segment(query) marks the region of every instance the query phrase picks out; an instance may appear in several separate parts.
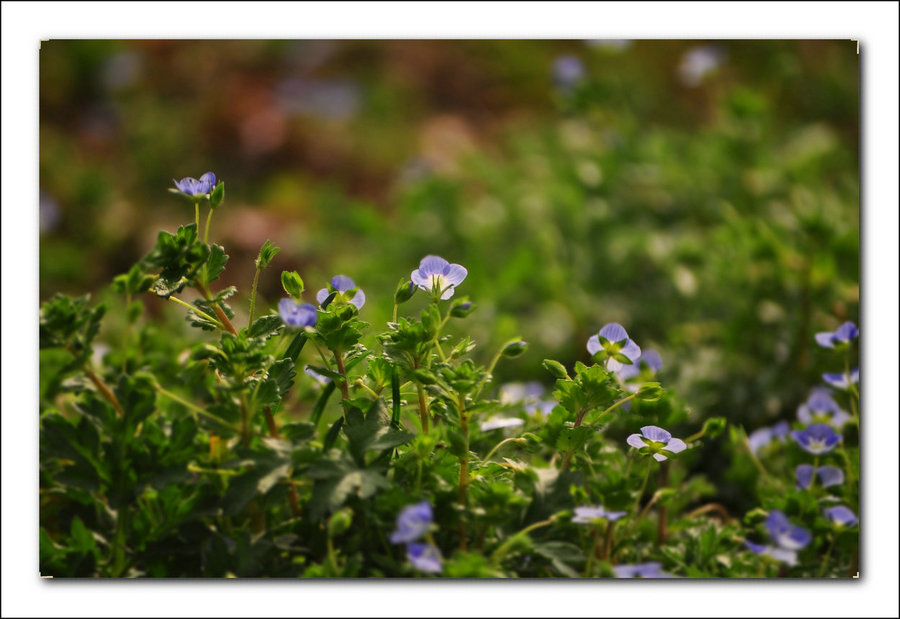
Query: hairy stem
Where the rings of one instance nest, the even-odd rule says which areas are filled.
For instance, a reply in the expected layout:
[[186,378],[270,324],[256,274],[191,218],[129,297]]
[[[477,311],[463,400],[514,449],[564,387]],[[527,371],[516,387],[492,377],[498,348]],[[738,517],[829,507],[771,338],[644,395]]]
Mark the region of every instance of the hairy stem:
[[342,378],[340,385],[343,399],[347,402],[350,398],[347,376],[342,356],[336,351],[332,351],[334,360],[337,368]]
[[125,412],[123,408],[115,395],[112,391],[93,370],[92,368],[86,365],[84,369],[88,377],[104,397],[106,399],[110,402],[120,417],[124,418]]
[[251,290],[250,302],[249,315],[248,326],[252,326],[254,317],[256,300],[257,292],[258,280],[261,272],[259,268],[257,268],[253,279]]

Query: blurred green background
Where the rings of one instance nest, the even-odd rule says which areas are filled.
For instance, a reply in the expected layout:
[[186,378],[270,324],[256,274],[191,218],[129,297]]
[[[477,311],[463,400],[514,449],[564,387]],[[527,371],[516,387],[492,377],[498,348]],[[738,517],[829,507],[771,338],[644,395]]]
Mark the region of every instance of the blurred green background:
[[[550,380],[539,363],[549,356],[568,364],[587,359],[585,340],[606,322],[619,321],[643,348],[657,348],[664,361],[662,384],[678,389],[698,420],[719,414],[750,429],[789,418],[824,371],[837,371],[814,348],[813,334],[859,317],[859,74],[856,44],[850,41],[577,41],[573,40],[149,41],[44,41],[40,53],[40,295],[90,293],[121,305],[104,287],[152,248],[157,232],[194,220],[191,207],[166,191],[173,179],[214,171],[227,185],[227,199],[213,221],[213,236],[231,255],[223,283],[240,287],[233,304],[242,325],[256,251],[267,237],[283,249],[259,285],[264,308],[278,303],[280,269],[300,271],[310,299],[334,273],[350,275],[369,297],[361,316],[379,329],[390,316],[394,287],[430,252],[467,266],[470,275],[457,292],[474,300],[478,309],[464,324],[479,344],[474,355],[485,362],[504,339],[521,334],[532,346],[525,357],[499,366],[499,380]],[[187,331],[177,309],[147,298],[149,316]],[[115,343],[116,312],[110,312],[105,335]]]

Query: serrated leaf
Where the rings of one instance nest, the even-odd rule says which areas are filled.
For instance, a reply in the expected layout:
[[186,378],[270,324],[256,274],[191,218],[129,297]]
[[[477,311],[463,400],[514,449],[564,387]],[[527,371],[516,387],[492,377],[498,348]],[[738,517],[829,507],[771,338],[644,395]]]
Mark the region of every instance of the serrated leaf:
[[206,271],[207,283],[217,280],[219,275],[224,269],[229,257],[222,246],[217,244],[211,244],[209,250],[209,256],[206,263]]
[[273,336],[283,324],[281,317],[277,314],[270,314],[262,316],[255,320],[248,330],[247,335],[252,338],[266,336]]

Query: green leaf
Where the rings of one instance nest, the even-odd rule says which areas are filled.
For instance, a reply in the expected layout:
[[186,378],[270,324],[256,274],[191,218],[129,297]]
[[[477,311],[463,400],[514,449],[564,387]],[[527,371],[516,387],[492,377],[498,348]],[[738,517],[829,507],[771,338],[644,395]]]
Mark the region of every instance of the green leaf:
[[328,431],[323,442],[323,451],[328,451],[333,446],[339,435],[341,428],[344,423],[344,417],[339,417],[331,426]]
[[585,559],[584,555],[580,549],[572,543],[561,541],[550,541],[533,544],[533,549],[537,554],[549,560],[554,569],[562,575],[571,578],[576,578],[580,575],[570,566],[582,564]]
[[392,428],[391,419],[386,412],[387,408],[383,398],[378,398],[371,406],[365,416],[357,409],[353,408],[347,415],[347,421],[343,429],[348,439],[350,452],[356,462],[361,466],[365,464],[365,453],[372,451],[380,451],[392,448],[409,442],[413,436],[408,432]]
[[371,497],[380,489],[387,487],[387,481],[381,472],[375,469],[361,469],[346,459],[334,460],[328,459],[317,462],[306,474],[315,480],[311,499],[309,503],[310,517],[315,521],[343,506],[348,499],[354,496],[364,499]]
[[214,210],[220,206],[224,199],[225,195],[225,185],[223,181],[220,181],[213,190],[210,195],[210,207]]
[[74,551],[84,553],[89,553],[94,551],[96,547],[95,539],[93,535],[86,527],[80,517],[76,515],[72,521],[70,532],[70,548]]
[[313,425],[317,426],[328,400],[333,392],[335,391],[336,385],[333,381],[326,384],[313,409],[310,420]]
[[222,246],[217,244],[211,244],[209,248],[209,256],[206,265],[206,284],[217,280],[219,275],[224,269],[229,257]]
[[256,260],[255,265],[257,270],[262,270],[268,267],[268,266],[271,261],[280,250],[280,248],[272,244],[270,240],[267,239],[260,249]]
[[255,320],[249,328],[247,332],[248,337],[255,338],[264,336],[269,337],[277,334],[278,330],[283,324],[281,317],[277,314],[269,314],[262,316]]

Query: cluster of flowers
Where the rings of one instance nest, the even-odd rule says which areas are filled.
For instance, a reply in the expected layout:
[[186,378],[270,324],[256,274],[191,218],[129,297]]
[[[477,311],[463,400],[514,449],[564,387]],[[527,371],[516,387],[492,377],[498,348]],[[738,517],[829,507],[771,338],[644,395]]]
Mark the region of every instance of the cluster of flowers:
[[[817,475],[823,488],[845,484],[845,473],[838,467],[828,465],[817,466],[819,457],[832,451],[842,442],[843,438],[839,431],[853,417],[840,408],[833,398],[831,389],[817,387],[812,390],[806,402],[798,408],[797,419],[806,426],[802,429],[791,431],[788,423],[783,421],[770,428],[761,428],[747,438],[754,454],[777,438],[784,442],[789,435],[801,449],[814,456],[815,464],[799,464],[795,470],[796,486],[802,490],[811,489]],[[766,555],[790,565],[796,564],[796,552],[811,542],[811,534],[801,527],[792,524],[783,513],[772,509],[766,522],[769,533],[776,543],[774,547],[745,542],[746,546],[753,552]],[[859,330],[853,322],[846,322],[833,332],[816,333],[815,339],[820,346],[833,349],[846,349],[859,335]],[[837,505],[823,509],[824,517],[836,527],[854,527],[859,520],[851,509],[844,505]],[[859,368],[841,374],[823,374],[824,381],[836,388],[854,391],[859,380]]]
[[440,552],[433,543],[423,543],[419,540],[424,537],[430,538],[430,532],[433,522],[433,514],[431,505],[426,500],[403,508],[397,517],[395,531],[391,533],[389,540],[394,544],[406,544],[407,558],[416,569],[428,573],[440,573],[442,569],[442,562]]

